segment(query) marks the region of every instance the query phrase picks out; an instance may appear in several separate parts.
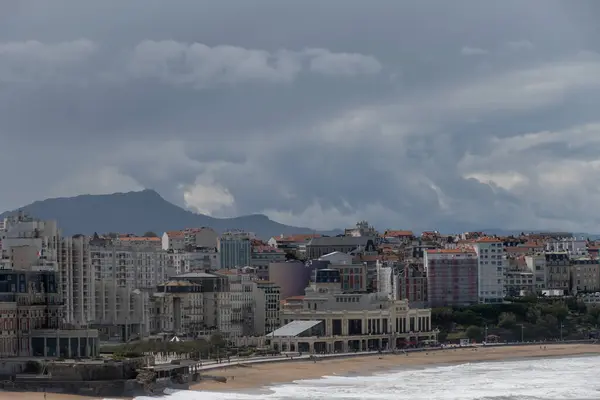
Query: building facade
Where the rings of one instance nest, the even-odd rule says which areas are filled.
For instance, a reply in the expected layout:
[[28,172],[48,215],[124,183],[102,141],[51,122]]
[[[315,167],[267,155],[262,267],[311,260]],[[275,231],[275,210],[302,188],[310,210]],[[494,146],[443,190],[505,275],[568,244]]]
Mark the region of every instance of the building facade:
[[222,234],[218,240],[219,244],[220,268],[229,269],[241,267],[250,266],[251,262],[251,240],[254,236],[250,233],[241,231],[230,231]]
[[[362,294],[344,293],[341,288],[339,271],[331,269],[315,270],[315,278],[298,305],[295,301],[289,306],[285,302],[281,312],[282,328],[267,336],[268,344],[281,351],[296,351],[321,353],[344,352],[358,350],[392,349],[417,344],[421,341],[434,339],[435,335],[431,326],[431,309],[411,309],[406,300],[391,300],[386,296],[375,293]],[[306,331],[313,330],[306,336],[303,331],[292,332],[289,328],[305,323]]]
[[504,249],[503,242],[497,238],[483,237],[475,240],[473,247],[478,257],[478,277],[479,303],[501,303],[506,295],[504,280],[505,272]]
[[588,257],[576,257],[570,259],[570,288],[573,293],[584,292],[595,292],[600,290],[600,265],[598,259],[592,259]]
[[465,249],[439,249],[435,250],[427,250],[424,254],[424,265],[427,276],[427,288],[428,302],[431,307],[437,307],[474,304],[479,301],[478,278],[478,259],[477,255],[473,250]]

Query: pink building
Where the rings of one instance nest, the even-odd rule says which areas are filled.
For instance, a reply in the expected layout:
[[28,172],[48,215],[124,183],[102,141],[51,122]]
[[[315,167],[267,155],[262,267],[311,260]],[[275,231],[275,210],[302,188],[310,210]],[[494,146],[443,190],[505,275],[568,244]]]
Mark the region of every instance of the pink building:
[[424,254],[424,261],[425,271],[427,275],[427,292],[429,304],[432,307],[452,306],[473,304],[478,302],[479,298],[478,289],[478,257],[474,250],[468,248],[466,249],[443,249],[427,250]]

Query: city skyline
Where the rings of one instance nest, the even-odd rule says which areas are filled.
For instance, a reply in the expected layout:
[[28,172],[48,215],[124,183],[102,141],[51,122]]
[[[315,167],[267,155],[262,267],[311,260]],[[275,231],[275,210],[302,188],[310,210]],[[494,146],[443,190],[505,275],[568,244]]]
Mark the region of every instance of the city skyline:
[[0,116],[1,166],[5,185],[0,201],[0,211],[11,210],[40,199],[89,193],[106,193],[154,188],[170,202],[217,218],[262,213],[281,223],[318,229],[342,228],[363,219],[383,228],[391,220],[396,227],[449,227],[465,224],[492,228],[600,232],[600,219],[591,212],[600,199],[595,181],[600,124],[593,108],[598,96],[597,2],[511,1],[483,6],[477,1],[404,2],[335,0],[326,3],[307,1],[288,4],[265,0],[225,3],[215,1],[129,2],[105,1],[86,4],[72,0],[48,2],[31,0],[3,6],[0,21]]

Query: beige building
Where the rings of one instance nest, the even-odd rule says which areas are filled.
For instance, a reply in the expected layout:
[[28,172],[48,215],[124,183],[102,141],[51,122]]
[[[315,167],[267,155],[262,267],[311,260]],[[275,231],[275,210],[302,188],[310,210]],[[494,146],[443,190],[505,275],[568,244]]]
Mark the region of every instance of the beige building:
[[[257,306],[258,285],[254,280],[255,276],[253,272],[249,272],[249,269],[233,269],[229,270],[220,270],[214,273],[216,275],[225,277],[228,281],[229,295],[231,307],[231,322],[230,337],[235,338],[245,336],[252,336],[255,332],[255,319],[257,316],[255,311]],[[264,304],[264,302],[259,302],[259,304]]]
[[152,333],[167,332],[190,337],[204,336],[217,331],[226,337],[230,337],[232,328],[231,319],[232,314],[231,299],[228,280],[225,276],[199,272],[192,272],[171,277],[167,283],[158,285],[156,291],[151,298],[153,304],[150,324]]
[[387,295],[376,293],[365,294],[355,293],[344,293],[341,289],[339,271],[332,269],[323,269],[315,272],[314,282],[307,288],[304,298],[284,304],[281,311],[282,327],[266,336],[267,344],[281,351],[295,351],[320,353],[343,352],[355,350],[382,349],[401,347],[416,344],[421,341],[436,338],[431,326],[431,309],[411,309],[407,300],[390,300]]
[[598,260],[587,257],[579,257],[577,258],[571,258],[570,273],[570,280],[571,290],[574,292],[595,292],[600,290],[600,265]]

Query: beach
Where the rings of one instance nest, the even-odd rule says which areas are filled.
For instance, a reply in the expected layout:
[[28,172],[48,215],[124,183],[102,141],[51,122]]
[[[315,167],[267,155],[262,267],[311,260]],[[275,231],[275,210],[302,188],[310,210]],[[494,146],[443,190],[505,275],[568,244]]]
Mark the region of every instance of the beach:
[[337,375],[367,375],[390,370],[417,367],[436,364],[455,364],[485,361],[511,360],[538,357],[552,357],[586,355],[600,355],[600,345],[588,344],[553,344],[544,346],[537,345],[517,346],[481,347],[475,348],[462,348],[409,353],[374,355],[335,359],[325,359],[321,361],[296,361],[249,365],[236,367],[227,367],[217,370],[207,371],[209,375],[226,377],[228,382],[222,383],[208,380],[192,386],[191,390],[216,391],[224,391],[256,389],[275,384],[285,383],[305,379],[316,379],[324,376]]
[[[206,375],[227,377],[227,382],[223,383],[209,380],[193,385],[190,390],[205,391],[233,391],[257,389],[275,384],[287,383],[304,379],[316,379],[331,375],[347,376],[360,375],[365,376],[393,370],[408,369],[434,365],[447,365],[488,361],[503,361],[542,357],[562,357],[584,355],[600,355],[600,345],[588,344],[552,344],[550,345],[503,346],[493,347],[461,348],[407,353],[357,356],[345,358],[327,359],[316,361],[288,361],[238,366],[228,366],[204,372]],[[43,393],[31,392],[0,392],[0,400],[44,400]],[[48,393],[46,400],[71,400],[96,399],[92,397]]]

